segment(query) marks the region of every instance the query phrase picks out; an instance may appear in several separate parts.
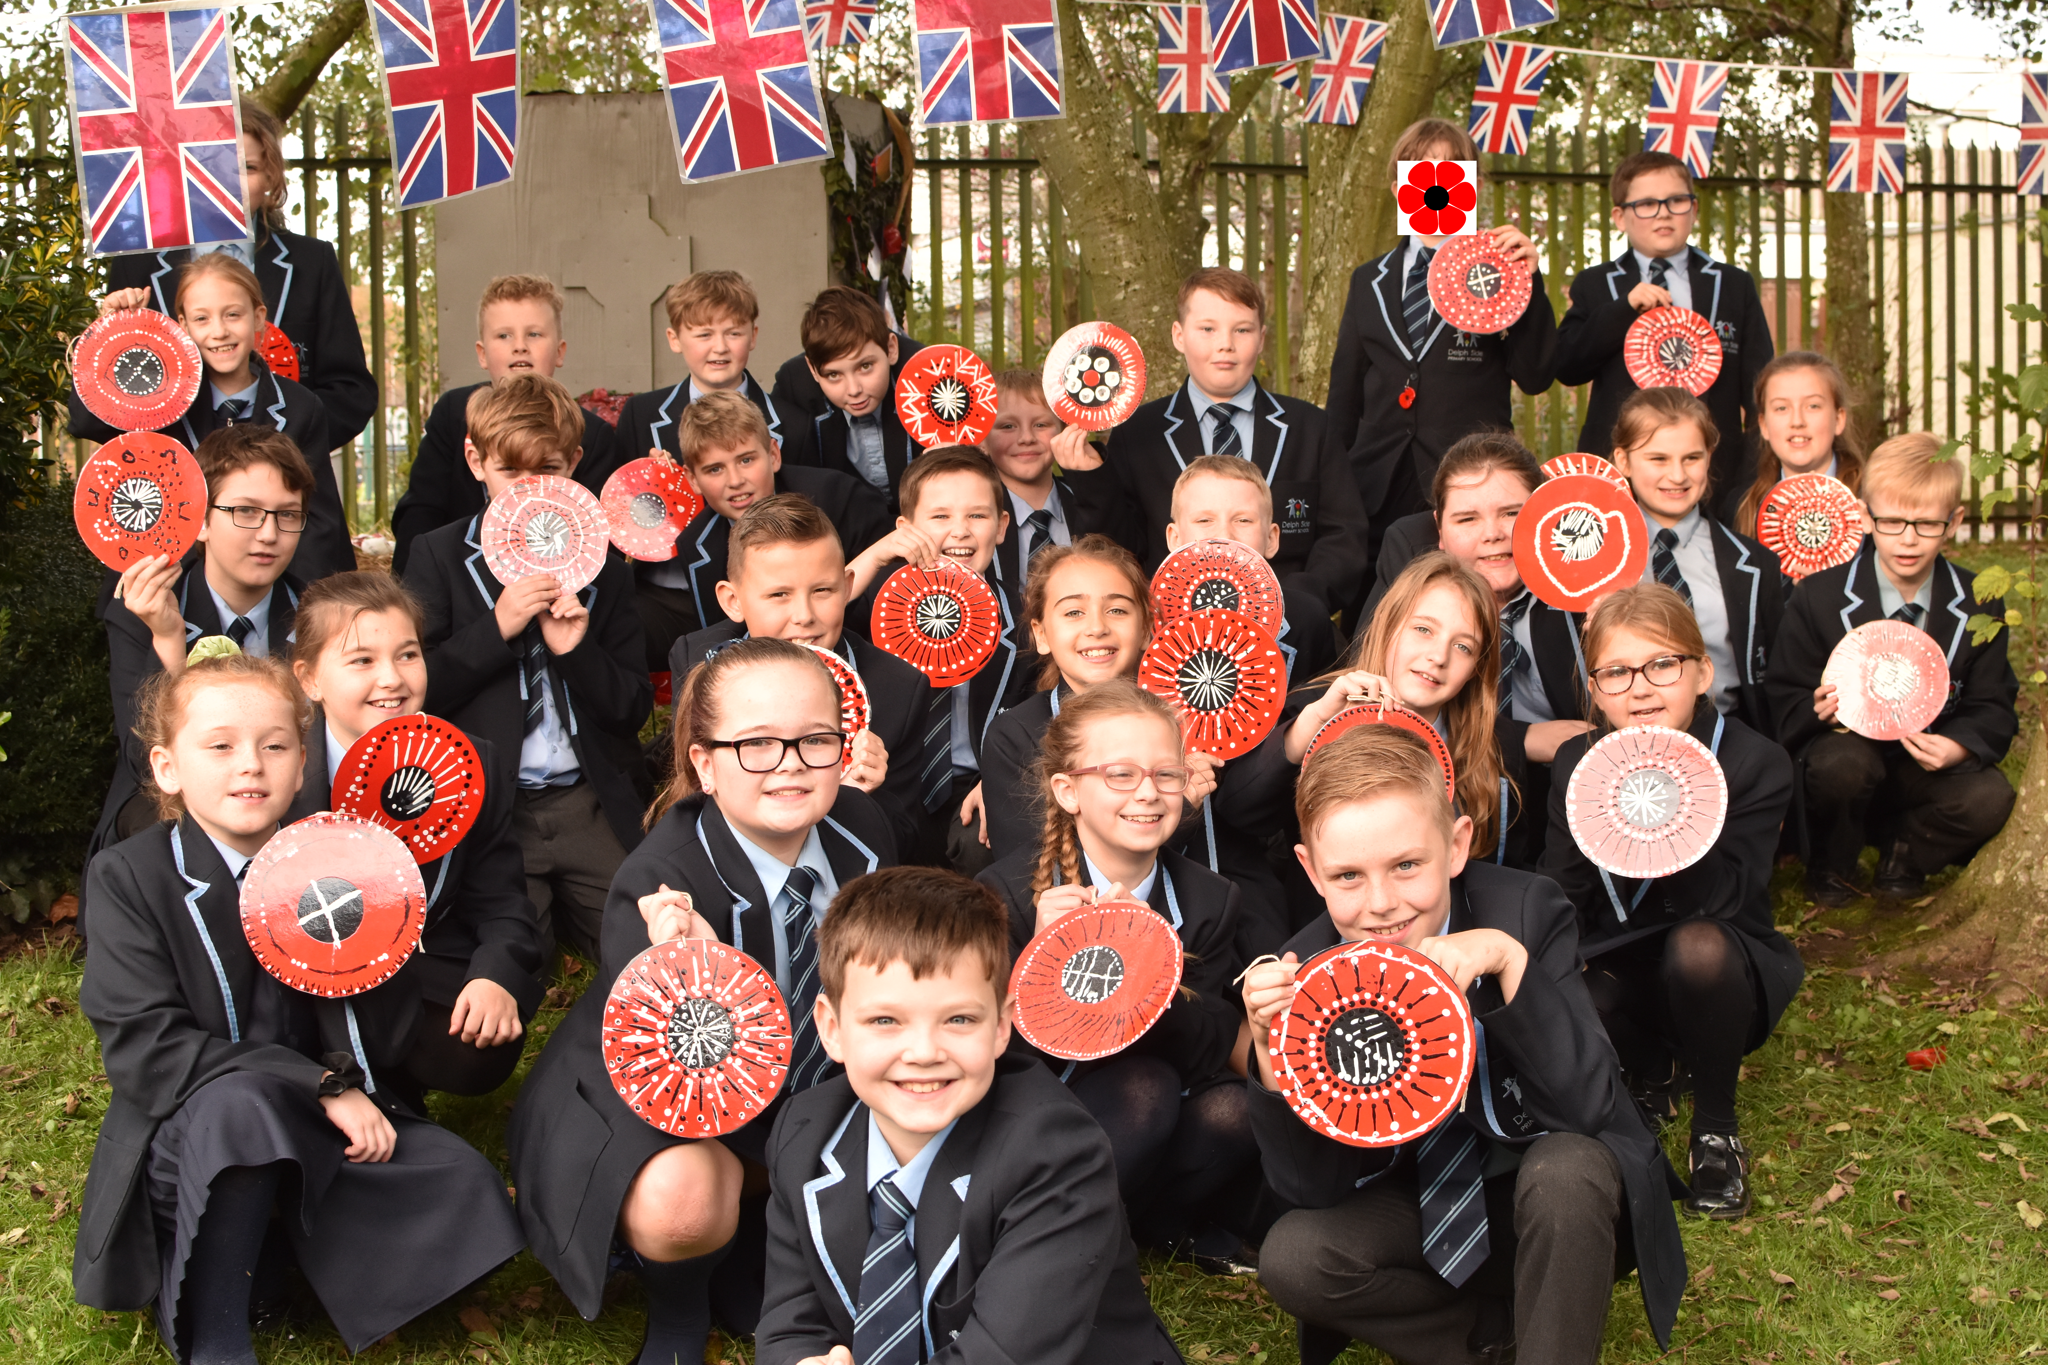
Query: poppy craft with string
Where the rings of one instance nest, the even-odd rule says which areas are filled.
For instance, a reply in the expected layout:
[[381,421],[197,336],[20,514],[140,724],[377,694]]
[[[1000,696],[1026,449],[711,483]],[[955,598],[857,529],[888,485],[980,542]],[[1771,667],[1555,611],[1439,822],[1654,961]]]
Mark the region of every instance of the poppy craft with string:
[[1837,721],[1855,733],[1874,740],[1893,741],[1922,731],[1941,715],[1950,695],[1950,677],[1946,657],[1927,632],[1900,621],[1879,620],[1852,629],[1833,647],[1820,681],[1837,686]]
[[1776,554],[1785,573],[1796,581],[1855,558],[1863,541],[1862,504],[1847,485],[1829,475],[1814,473],[1783,479],[1772,487],[1758,508],[1757,539]]
[[1648,558],[1648,541],[1642,516],[1628,488],[1591,474],[1567,474],[1550,479],[1533,491],[1515,517],[1511,540],[1513,559],[1522,581],[1539,600],[1564,611],[1587,611],[1599,598],[1641,580]]
[[1010,982],[1017,1031],[1038,1050],[1066,1060],[1093,1060],[1119,1053],[1142,1037],[1170,1007],[1183,975],[1182,941],[1163,917],[1140,901],[1108,899],[1064,915],[1028,943],[1013,968]]
[[1446,241],[1434,254],[1427,269],[1427,290],[1434,310],[1457,330],[1478,335],[1503,333],[1524,315],[1532,295],[1531,276],[1521,263],[1510,258],[1490,234],[1475,234]]
[[923,346],[905,362],[894,389],[897,412],[910,439],[926,449],[950,445],[978,445],[987,438],[997,420],[997,387],[993,373],[980,356],[967,348],[947,343]]
[[1364,702],[1356,694],[1350,699],[1357,703],[1334,715],[1319,728],[1306,747],[1303,757],[1304,766],[1322,748],[1343,734],[1361,725],[1386,724],[1415,734],[1426,742],[1442,770],[1448,799],[1455,800],[1455,769],[1449,748],[1443,737],[1430,722],[1414,711],[1399,705],[1385,706]]
[[1143,351],[1129,333],[1101,321],[1076,325],[1061,335],[1048,350],[1041,374],[1043,390],[1050,400],[1054,414],[1066,423],[1092,431],[1106,430],[1126,420],[1142,400],[1148,376]]
[[602,506],[594,495],[573,480],[557,476],[537,475],[516,480],[492,499],[483,514],[479,537],[486,565],[500,582],[507,586],[538,574],[555,576],[563,594],[575,594],[594,580],[603,566],[609,534]]
[[1624,490],[1630,490],[1630,485],[1611,462],[1599,456],[1580,452],[1558,455],[1539,466],[1547,480],[1569,474],[1589,475],[1603,479]]
[[1001,631],[999,606],[994,593],[982,576],[943,560],[931,568],[907,564],[892,573],[875,598],[872,614],[872,640],[878,647],[925,673],[933,687],[949,687],[973,678],[995,652]]
[[1712,387],[1723,365],[1723,349],[1713,324],[1697,312],[1669,304],[1647,309],[1632,322],[1624,336],[1623,353],[1627,375],[1641,388],[1680,387],[1698,397]]
[[678,536],[702,512],[704,504],[677,462],[665,456],[647,456],[626,463],[607,477],[600,500],[609,539],[620,551],[638,561],[657,562],[674,559]]
[[1186,747],[1225,760],[1255,748],[1274,729],[1287,689],[1285,662],[1273,637],[1239,612],[1211,610],[1192,612],[1157,631],[1140,661],[1138,685],[1164,699],[1180,719]]
[[439,718],[420,714],[397,717],[378,723],[351,745],[338,767],[330,795],[331,809],[386,827],[406,843],[416,862],[424,866],[451,851],[474,826],[484,797],[485,781],[479,756],[460,729]]
[[417,948],[425,920],[425,887],[411,851],[397,835],[378,824],[339,812],[320,812],[287,826],[271,838],[247,866],[239,903],[243,931],[255,958],[273,978],[300,992],[330,998],[355,996],[389,980]]
[[1722,768],[1708,747],[1687,733],[1658,726],[1634,726],[1612,732],[1590,747],[1571,775],[1566,790],[1567,824],[1580,850],[1596,866],[1613,875],[1643,880],[1672,875],[1701,859],[1721,834],[1728,806],[1728,788]]
[[200,350],[177,322],[149,308],[112,313],[91,324],[73,343],[69,366],[79,400],[95,417],[122,431],[145,431],[164,427],[182,418],[197,397],[204,371]]
[[1341,944],[1315,955],[1296,969],[1294,994],[1287,1008],[1273,1019],[1267,1042],[1279,1093],[1293,1111],[1314,1131],[1354,1147],[1379,1147],[1409,1143],[1444,1122],[1462,1102],[1474,1068],[1474,1027],[1468,1004],[1453,979],[1424,954],[1397,943]]
[[178,441],[143,430],[126,434],[101,446],[82,466],[74,487],[74,523],[84,543],[97,559],[118,574],[139,560],[158,555],[179,561],[196,543],[206,515],[207,493],[204,476],[194,456]]
[[1212,610],[1235,611],[1251,619],[1260,629],[1277,636],[1284,619],[1284,600],[1279,580],[1267,560],[1251,547],[1226,539],[1207,539],[1188,544],[1166,556],[1152,577],[1150,589],[1151,601],[1160,624],[1165,626],[1192,612]]
[[1409,235],[1454,237],[1477,234],[1477,161],[1423,160],[1397,162],[1397,203],[1402,233]]
[[601,1027],[601,1052],[611,1084],[630,1109],[649,1124],[674,1136],[701,1140],[729,1133],[762,1114],[786,1081],[793,1048],[792,1026],[785,1003],[770,974],[744,953],[711,939],[679,939],[649,947],[626,964],[606,999]]
[[297,348],[287,335],[274,323],[266,322],[255,349],[267,368],[273,373],[296,382],[300,377],[300,360]]
[[852,764],[852,740],[860,731],[869,728],[871,710],[868,695],[858,674],[837,652],[812,645],[805,645],[817,655],[832,675],[840,695],[842,730],[849,742],[842,762],[842,772]]

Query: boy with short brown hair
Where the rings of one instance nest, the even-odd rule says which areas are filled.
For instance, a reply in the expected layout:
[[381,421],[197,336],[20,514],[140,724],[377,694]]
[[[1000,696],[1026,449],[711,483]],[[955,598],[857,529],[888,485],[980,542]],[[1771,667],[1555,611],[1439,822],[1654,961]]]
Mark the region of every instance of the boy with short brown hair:
[[885,497],[892,515],[897,509],[896,487],[905,468],[923,449],[910,439],[896,411],[894,389],[901,371],[899,340],[880,305],[861,291],[845,286],[831,286],[820,293],[806,309],[801,328],[803,356],[809,372],[830,406],[804,431],[786,433],[785,458],[789,463],[823,466],[861,479]]
[[621,410],[617,425],[623,462],[659,450],[680,458],[679,425],[683,413],[693,401],[715,392],[738,392],[759,408],[773,442],[785,440],[784,419],[768,393],[751,374],[747,364],[758,341],[758,298],[750,282],[737,270],[697,271],[670,286],[663,296],[669,324],[665,336],[670,351],[683,357],[687,375],[678,383],[631,396]]

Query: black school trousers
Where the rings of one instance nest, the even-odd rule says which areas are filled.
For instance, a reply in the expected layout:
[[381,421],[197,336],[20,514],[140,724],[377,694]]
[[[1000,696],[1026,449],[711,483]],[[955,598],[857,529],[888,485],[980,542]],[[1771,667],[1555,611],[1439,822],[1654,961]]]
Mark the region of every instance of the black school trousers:
[[1882,857],[1894,840],[1905,842],[1907,870],[1919,876],[1930,875],[1951,864],[1962,865],[2001,830],[2015,802],[2015,792],[2002,772],[1994,767],[1960,767],[1931,772],[1921,767],[1900,743],[1875,741],[1853,733],[1831,732],[1817,737],[1806,751],[1803,774],[1813,871],[1851,877],[1865,844],[1876,844]]

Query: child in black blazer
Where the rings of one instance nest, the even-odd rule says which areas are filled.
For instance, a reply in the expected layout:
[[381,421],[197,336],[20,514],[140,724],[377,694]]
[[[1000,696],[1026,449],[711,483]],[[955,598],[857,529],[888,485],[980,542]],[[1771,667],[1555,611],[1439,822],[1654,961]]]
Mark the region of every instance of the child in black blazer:
[[1718,491],[1723,520],[1743,535],[1755,536],[1762,503],[1780,481],[1801,475],[1820,474],[1839,480],[1852,492],[1859,491],[1865,451],[1855,422],[1847,379],[1830,359],[1814,351],[1797,351],[1778,355],[1760,370],[1756,383],[1757,460],[1749,486]]
[[[792,465],[818,466],[859,478],[887,500],[890,514],[897,513],[896,491],[906,466],[923,451],[906,432],[896,409],[895,386],[905,359],[899,352],[899,339],[877,301],[848,286],[832,286],[821,292],[806,309],[801,327],[804,362],[828,404],[805,428],[792,428],[785,437],[784,458]],[[801,407],[792,401],[782,406]]]
[[[1975,613],[2003,621],[2003,600],[1977,601],[1971,575],[1939,552],[1962,523],[1961,466],[1939,458],[1938,438],[1914,432],[1886,441],[1872,452],[1863,478],[1865,541],[1855,560],[1807,577],[1794,589],[1765,688],[1781,741],[1794,757],[1805,840],[1808,894],[1821,905],[1840,906],[1862,894],[1855,883],[1861,849],[1874,842],[1881,853],[1874,890],[1893,899],[1919,896],[1928,875],[1949,864],[1963,864],[2003,827],[2016,795],[1999,767],[2017,731],[2017,685],[2004,634],[1979,642],[1969,624]],[[1950,674],[1949,698],[1934,723],[1901,741],[1877,741],[1848,732],[1835,721],[1840,697],[1820,678],[1832,651],[1850,629],[1882,619],[1905,621],[1929,633],[1945,656]]]
[[1043,394],[1041,372],[1028,369],[1014,369],[997,373],[998,412],[995,424],[982,446],[995,465],[1005,486],[1010,523],[996,550],[993,573],[1019,607],[1029,565],[1039,550],[1072,543],[1074,538],[1096,528],[1082,514],[1081,500],[1060,470],[1062,450],[1070,461],[1089,433],[1079,428],[1070,429],[1053,413]]
[[[1647,1124],[1629,1099],[1581,977],[1572,907],[1546,879],[1470,859],[1471,825],[1445,802],[1439,768],[1420,738],[1388,725],[1350,729],[1307,762],[1296,796],[1301,863],[1329,907],[1276,960],[1254,965],[1243,980],[1257,1068],[1249,1079],[1252,1120],[1268,1183],[1296,1209],[1279,1220],[1261,1247],[1260,1280],[1300,1323],[1304,1365],[1326,1365],[1355,1337],[1401,1360],[1498,1359],[1503,1347],[1540,1362],[1595,1362],[1615,1279],[1635,1264],[1651,1329],[1666,1344],[1686,1282],[1685,1260],[1670,1202],[1671,1169]],[[1291,1005],[1297,964],[1338,944],[1397,943],[1428,956],[1457,981],[1482,1032],[1482,1055],[1463,1103],[1424,1137],[1395,1146],[1352,1147],[1311,1129],[1282,1099],[1266,1039],[1276,1016]]]
[[[1735,1102],[1741,1057],[1765,1043],[1804,977],[1797,949],[1774,927],[1770,882],[1781,830],[1792,794],[1791,765],[1783,750],[1736,717],[1721,714],[1710,704],[1714,667],[1693,615],[1671,588],[1647,583],[1607,596],[1588,617],[1585,646],[1600,731],[1568,741],[1557,754],[1551,786],[1549,833],[1542,871],[1560,884],[1578,910],[1580,953],[1587,963],[1587,985],[1634,1090],[1660,1121],[1673,1115],[1680,1068],[1692,1078],[1689,1212],[1719,1219],[1738,1219],[1749,1211],[1748,1156],[1740,1138]],[[1641,881],[1605,873],[1585,857],[1571,831],[1566,796],[1571,775],[1596,740],[1614,728],[1655,725],[1688,733],[1714,753],[1726,777],[1729,805],[1720,835],[1703,857],[1668,877]]]
[[95,1029],[112,1090],[84,1193],[72,1278],[79,1302],[108,1311],[154,1309],[164,1341],[177,1361],[254,1361],[249,1329],[252,1289],[277,1283],[282,1267],[264,1256],[267,1236],[285,1240],[349,1351],[358,1352],[517,1254],[523,1241],[501,1177],[475,1149],[408,1108],[379,1078],[396,1059],[388,1016],[371,998],[404,994],[396,980],[353,999],[317,998],[282,985],[259,965],[240,923],[239,878],[275,833],[300,784],[306,705],[281,660],[231,652],[154,679],[139,721],[164,819],[97,857],[90,885],[92,941],[79,1003]]
[[[429,680],[425,709],[519,757],[516,818],[530,895],[538,908],[550,953],[556,939],[593,954],[612,873],[638,838],[648,784],[637,736],[653,705],[628,565],[610,553],[594,581],[572,596],[546,573],[502,585],[483,563],[480,513],[422,536],[403,578],[425,607]],[[560,383],[529,373],[477,390],[467,412],[469,468],[485,502],[528,474],[568,476],[578,467],[582,412]]]
[[[507,1129],[513,1176],[534,1251],[585,1319],[597,1317],[614,1256],[622,1255],[647,1285],[649,1314],[641,1361],[699,1361],[709,1333],[709,1281],[741,1225],[742,1162],[761,1164],[774,1115],[792,1099],[837,1073],[810,1020],[818,985],[816,936],[839,887],[896,859],[889,826],[868,796],[841,780],[840,692],[813,652],[786,641],[760,637],[731,645],[703,665],[678,692],[674,779],[650,813],[650,830],[619,870],[606,905],[599,972],[535,1061]],[[605,1000],[622,969],[650,945],[684,937],[716,939],[754,957],[776,979],[797,1034],[791,1068],[776,1102],[762,1115],[718,1139],[697,1142],[668,1135],[629,1109],[610,1082],[599,1047]],[[759,1304],[759,1262],[742,1268],[740,1304],[726,1308],[737,1331],[752,1331]]]

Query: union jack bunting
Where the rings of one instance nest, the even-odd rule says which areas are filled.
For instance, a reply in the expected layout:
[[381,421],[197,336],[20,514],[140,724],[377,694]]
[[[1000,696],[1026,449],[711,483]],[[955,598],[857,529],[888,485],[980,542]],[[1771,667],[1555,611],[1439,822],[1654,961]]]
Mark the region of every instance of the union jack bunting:
[[931,125],[1059,117],[1063,111],[1056,0],[913,0],[921,122]]
[[1433,39],[1438,48],[1494,37],[1514,30],[1538,26],[1555,21],[1559,17],[1555,0],[1430,0]]
[[1307,122],[1349,126],[1357,124],[1388,35],[1388,24],[1358,17],[1328,13],[1323,15],[1320,52],[1309,68],[1304,117]]
[[75,124],[78,173],[90,251],[99,256],[249,239],[250,229],[244,205],[238,118],[227,10],[219,5],[156,5],[69,16],[63,21],[67,80]]
[[686,183],[823,158],[832,155],[819,88],[809,59],[798,0],[651,0],[663,59],[663,78],[677,143],[679,172]]
[[814,50],[845,45],[856,45],[870,38],[878,7],[877,0],[803,0],[804,23],[808,41]]
[[1646,122],[1644,151],[1664,152],[1681,158],[1695,177],[1707,176],[1726,86],[1727,65],[1661,59],[1653,64],[1653,87]]
[[1904,73],[1835,71],[1832,82],[1826,190],[1840,192],[1902,192],[1905,185],[1908,75]]
[[1468,130],[1482,152],[1526,154],[1540,94],[1555,56],[1554,50],[1526,44],[1491,42],[1483,50],[1483,59],[1470,110]]
[[1214,69],[1215,54],[1208,40],[1206,5],[1199,0],[1194,3],[1160,5],[1156,10],[1159,46],[1157,62],[1157,110],[1162,113],[1219,113],[1229,111],[1229,91],[1227,83],[1218,77]]
[[2020,127],[2018,193],[2039,195],[2048,194],[2048,72],[2022,72],[2022,99],[2019,123]]
[[1313,59],[1321,52],[1321,30],[1315,0],[1207,0],[1209,28],[1219,75]]
[[401,209],[423,206],[509,181],[514,169],[519,104],[517,0],[371,0],[379,57],[387,94],[394,171]]

